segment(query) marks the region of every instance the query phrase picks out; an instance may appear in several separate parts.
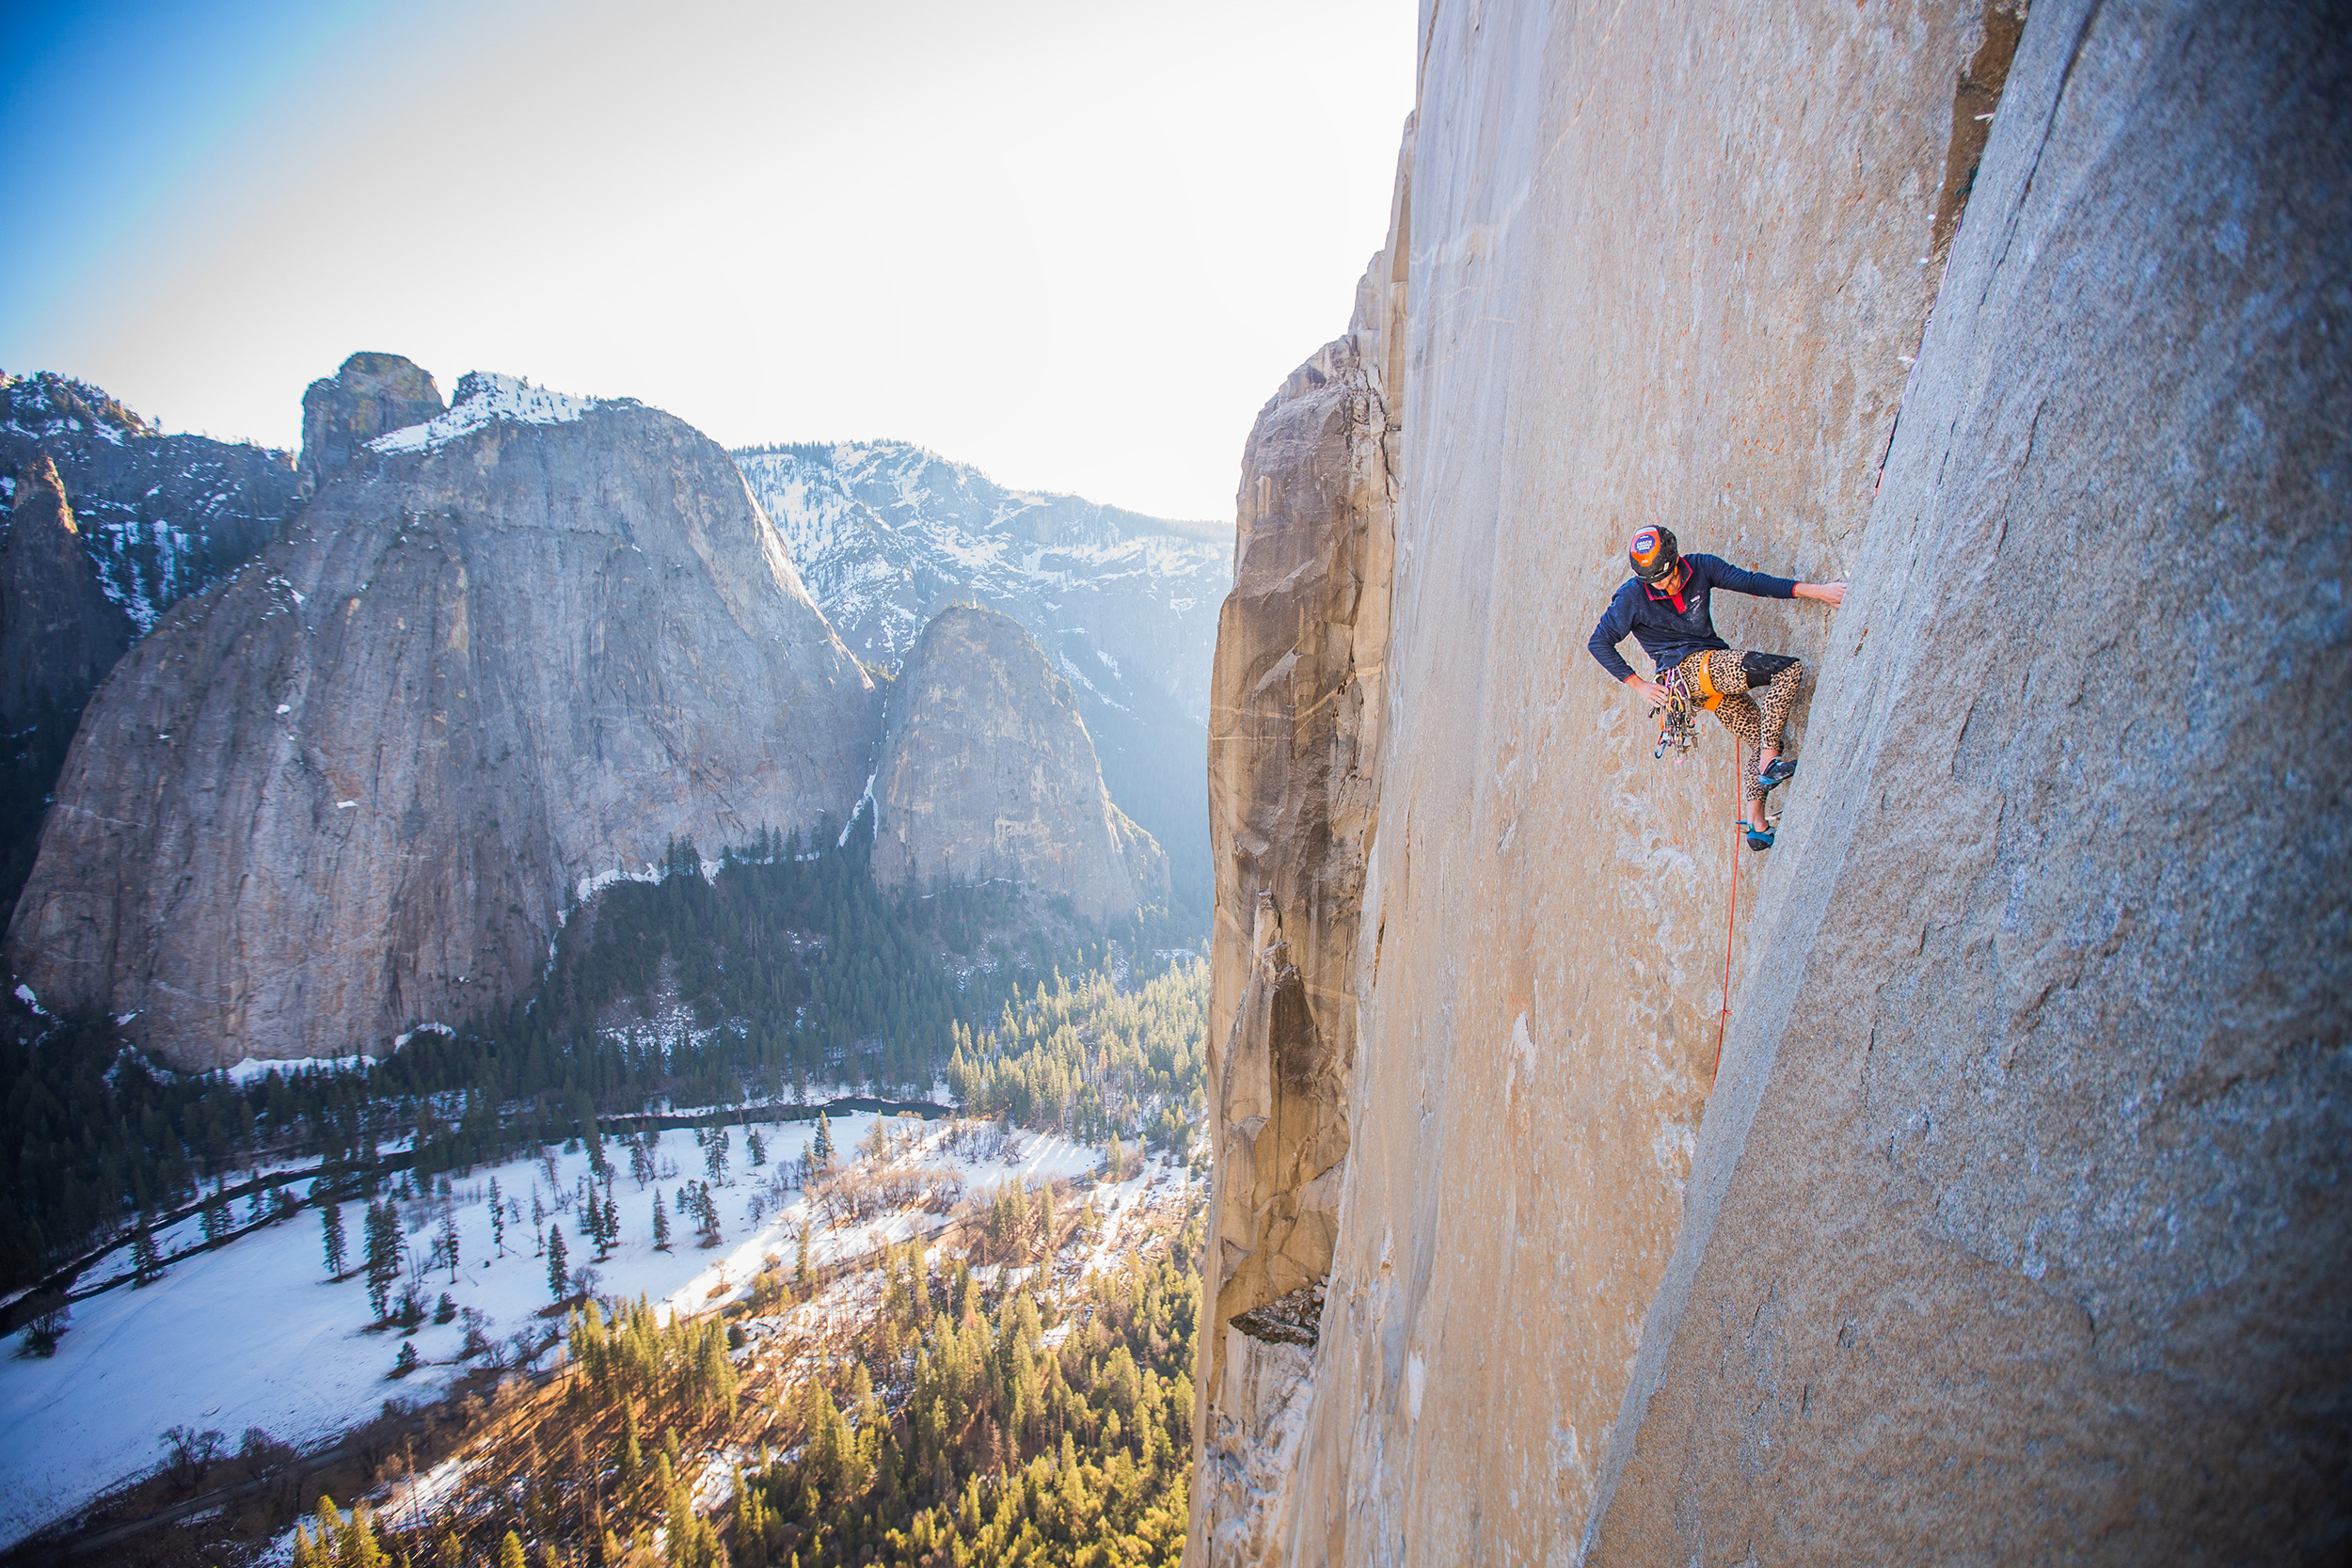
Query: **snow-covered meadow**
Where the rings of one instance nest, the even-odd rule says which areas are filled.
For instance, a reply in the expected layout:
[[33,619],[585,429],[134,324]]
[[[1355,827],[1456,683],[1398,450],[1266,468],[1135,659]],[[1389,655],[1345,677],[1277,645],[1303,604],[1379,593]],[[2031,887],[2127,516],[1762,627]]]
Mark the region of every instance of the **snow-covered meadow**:
[[[686,1311],[719,1306],[745,1288],[771,1254],[791,1262],[803,1219],[814,1221],[813,1262],[853,1255],[942,1219],[904,1209],[853,1227],[829,1228],[796,1192],[780,1198],[771,1180],[779,1164],[806,1156],[815,1122],[753,1123],[767,1143],[767,1165],[751,1165],[744,1127],[730,1128],[729,1181],[712,1188],[723,1241],[698,1247],[693,1218],[677,1212],[678,1188],[707,1176],[703,1151],[689,1131],[663,1133],[652,1152],[666,1175],[643,1187],[629,1175],[628,1149],[608,1137],[622,1237],[608,1259],[596,1260],[575,1196],[590,1164],[584,1149],[476,1168],[447,1196],[403,1203],[404,1243],[421,1258],[452,1219],[459,1238],[457,1268],[436,1266],[421,1281],[429,1306],[447,1291],[460,1314],[446,1325],[428,1321],[410,1337],[374,1324],[363,1277],[326,1280],[320,1217],[314,1209],[182,1262],[145,1289],[119,1289],[79,1304],[54,1359],[0,1359],[0,1547],[45,1527],[158,1463],[160,1434],[175,1424],[221,1431],[230,1452],[248,1427],[305,1447],[375,1415],[386,1399],[432,1400],[481,1361],[460,1361],[469,1310],[489,1340],[552,1327],[539,1313],[553,1302],[546,1257],[534,1254],[533,1200],[563,1231],[570,1265],[594,1267],[599,1295],[649,1298]],[[986,1134],[947,1151],[945,1124],[932,1122],[898,1159],[955,1170],[967,1195],[986,1192],[1018,1174],[1031,1183],[1082,1174],[1101,1164],[1100,1149],[1051,1135],[1020,1132],[999,1147]],[[853,1161],[878,1118],[856,1112],[831,1123],[838,1162]],[[364,1245],[364,1207],[343,1206],[349,1268],[358,1268]],[[494,1235],[487,1196],[492,1179],[511,1202],[501,1250]],[[670,1251],[653,1247],[652,1218],[657,1191],[669,1212]],[[401,1344],[413,1343],[422,1365],[401,1381],[389,1377]],[[193,1220],[156,1239],[166,1255],[197,1240]]]

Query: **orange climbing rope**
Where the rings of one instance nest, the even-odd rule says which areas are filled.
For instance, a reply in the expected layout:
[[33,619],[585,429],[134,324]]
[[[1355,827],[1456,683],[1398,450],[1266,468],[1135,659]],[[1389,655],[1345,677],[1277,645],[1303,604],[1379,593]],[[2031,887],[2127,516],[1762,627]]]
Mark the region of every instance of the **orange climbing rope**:
[[[1730,895],[1727,902],[1725,951],[1722,1006],[1719,1013],[1719,1032],[1714,1065],[1710,1069],[1710,1092],[1719,1070],[1725,1031],[1730,1011],[1729,997],[1734,918],[1736,914],[1739,861],[1739,836],[1736,832],[1729,846],[1731,860]],[[1740,809],[1743,800],[1743,777],[1740,771],[1743,744],[1736,734],[1733,737],[1734,764],[1733,784],[1735,810]]]

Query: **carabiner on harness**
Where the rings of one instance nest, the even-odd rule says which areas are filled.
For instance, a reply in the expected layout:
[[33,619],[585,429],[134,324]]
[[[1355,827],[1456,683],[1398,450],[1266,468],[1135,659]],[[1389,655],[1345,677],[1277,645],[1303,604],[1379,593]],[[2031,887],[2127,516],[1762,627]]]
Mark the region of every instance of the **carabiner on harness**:
[[1698,730],[1693,710],[1695,699],[1678,668],[1665,673],[1661,682],[1669,693],[1667,702],[1661,706],[1651,710],[1652,716],[1661,719],[1659,737],[1653,754],[1654,760],[1662,760],[1670,749],[1675,752],[1674,760],[1678,763],[1698,744]]

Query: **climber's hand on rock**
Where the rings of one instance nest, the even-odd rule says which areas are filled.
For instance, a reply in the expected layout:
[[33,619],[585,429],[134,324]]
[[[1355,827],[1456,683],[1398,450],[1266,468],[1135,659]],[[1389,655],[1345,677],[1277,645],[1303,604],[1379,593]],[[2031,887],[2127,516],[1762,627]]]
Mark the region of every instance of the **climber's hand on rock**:
[[1652,706],[1664,706],[1669,700],[1671,694],[1664,686],[1656,682],[1645,680],[1636,675],[1629,678],[1624,683],[1638,693]]
[[1799,583],[1794,590],[1795,595],[1821,601],[1834,607],[1841,606],[1847,585],[1842,581],[1822,584]]

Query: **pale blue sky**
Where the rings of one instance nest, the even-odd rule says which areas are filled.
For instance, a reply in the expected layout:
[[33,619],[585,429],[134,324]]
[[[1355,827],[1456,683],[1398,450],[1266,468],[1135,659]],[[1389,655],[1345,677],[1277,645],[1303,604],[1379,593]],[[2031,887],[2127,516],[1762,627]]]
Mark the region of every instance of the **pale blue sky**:
[[360,347],[409,354],[450,388],[466,369],[508,371],[567,391],[642,397],[729,442],[891,435],[926,443],[1014,483],[1067,489],[1163,515],[1227,516],[1248,423],[1288,370],[1344,326],[1355,278],[1384,232],[1398,135],[1411,101],[1413,0],[1211,0],[1167,6],[1073,0],[985,6],[920,0],[815,5],[693,0],[656,7],[533,0],[214,0],[10,8],[0,23],[11,245],[0,248],[0,369],[61,371],[94,381],[173,427],[294,444],[303,385]]

